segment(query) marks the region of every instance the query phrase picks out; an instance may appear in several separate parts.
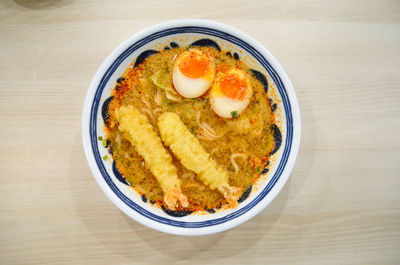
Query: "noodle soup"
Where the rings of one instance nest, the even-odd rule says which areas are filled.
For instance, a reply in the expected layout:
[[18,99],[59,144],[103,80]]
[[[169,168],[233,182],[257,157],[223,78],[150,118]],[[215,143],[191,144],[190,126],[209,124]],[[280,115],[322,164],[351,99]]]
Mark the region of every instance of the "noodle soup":
[[[157,136],[161,137],[158,124],[159,117],[165,113],[176,113],[189,132],[193,134],[213,162],[227,174],[229,186],[238,188],[241,195],[252,186],[268,163],[274,144],[274,114],[263,84],[258,75],[239,60],[228,53],[211,47],[196,47],[194,52],[192,47],[176,47],[171,49],[156,52],[138,64],[137,61],[126,69],[113,90],[108,110],[108,118],[105,128],[107,141],[118,169],[130,185],[152,203],[171,209],[165,201],[165,192],[160,185],[160,179],[154,175],[145,158],[137,151],[137,147],[120,127],[120,121],[117,116],[118,110],[124,107],[133,107],[145,116]],[[197,173],[187,168],[170,147],[164,144],[164,148],[171,156],[180,184],[180,191],[187,199],[188,205],[177,204],[173,210],[200,211],[218,208],[227,204],[226,196],[217,189],[213,189],[198,177]],[[195,80],[201,73],[201,69],[210,64],[207,60],[189,58],[189,65],[179,64],[180,69],[185,76],[180,82],[176,74],[176,63],[186,52],[198,53],[213,60],[213,77],[205,92],[198,96],[192,96],[192,91],[183,91],[194,84],[204,84]],[[246,84],[237,83],[228,78],[221,77],[220,73],[232,73],[232,68],[247,78]],[[240,106],[240,111],[230,111],[233,105],[224,105],[224,101],[218,100],[218,95],[232,97],[235,106]],[[219,92],[212,92],[219,81]],[[244,86],[251,87],[251,93],[245,91]],[[196,66],[196,69],[190,69],[191,64]],[[192,161],[196,161],[196,156],[191,156]],[[179,82],[184,84],[178,89]],[[207,75],[211,71],[203,70]],[[236,86],[236,90],[228,88]]]

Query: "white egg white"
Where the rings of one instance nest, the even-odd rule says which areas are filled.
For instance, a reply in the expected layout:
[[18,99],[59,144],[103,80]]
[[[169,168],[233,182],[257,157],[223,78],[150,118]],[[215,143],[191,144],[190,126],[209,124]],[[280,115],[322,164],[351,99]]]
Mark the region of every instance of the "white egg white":
[[198,97],[202,95],[207,91],[210,86],[212,82],[212,78],[210,81],[206,78],[191,78],[184,75],[179,69],[178,65],[176,63],[173,70],[173,83],[176,90],[180,95],[186,98],[194,98]]
[[217,95],[213,96],[213,93],[210,93],[210,101],[211,107],[216,114],[224,118],[232,118],[232,114],[234,111],[238,115],[242,113],[246,108],[248,105],[250,101],[250,97],[243,99],[245,100],[239,101],[235,100],[228,97],[224,95]]

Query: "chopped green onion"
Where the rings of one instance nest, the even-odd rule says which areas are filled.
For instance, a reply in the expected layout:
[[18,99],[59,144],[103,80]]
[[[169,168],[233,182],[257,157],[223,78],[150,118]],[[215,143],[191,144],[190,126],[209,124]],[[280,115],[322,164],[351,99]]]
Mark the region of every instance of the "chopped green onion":
[[99,136],[98,139],[99,140],[101,141],[103,138],[102,136]]
[[256,170],[258,174],[260,171],[260,167],[257,167]]
[[236,118],[238,115],[237,111],[232,111],[231,114],[232,118]]
[[196,98],[192,98],[192,101],[195,102],[198,100]]
[[194,126],[190,128],[190,132],[193,133],[194,133],[195,127]]
[[107,145],[107,141],[108,140],[104,139],[102,141],[103,146],[106,147],[107,147],[108,143]]
[[109,158],[108,157],[106,154],[103,158],[104,162],[105,161]]
[[229,170],[232,171],[235,169],[233,167],[231,163],[228,167]]

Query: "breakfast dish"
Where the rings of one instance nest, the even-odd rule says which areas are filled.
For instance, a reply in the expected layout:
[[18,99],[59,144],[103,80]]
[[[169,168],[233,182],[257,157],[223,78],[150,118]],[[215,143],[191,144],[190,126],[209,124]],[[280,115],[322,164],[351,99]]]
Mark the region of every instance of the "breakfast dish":
[[106,141],[118,170],[133,188],[152,202],[162,207],[172,210],[200,211],[224,207],[236,207],[240,196],[253,185],[267,165],[274,146],[274,133],[275,115],[266,92],[268,88],[261,73],[253,70],[228,52],[208,46],[198,46],[176,47],[158,51],[152,50],[143,58],[137,58],[118,80],[107,105],[107,118],[105,122]]

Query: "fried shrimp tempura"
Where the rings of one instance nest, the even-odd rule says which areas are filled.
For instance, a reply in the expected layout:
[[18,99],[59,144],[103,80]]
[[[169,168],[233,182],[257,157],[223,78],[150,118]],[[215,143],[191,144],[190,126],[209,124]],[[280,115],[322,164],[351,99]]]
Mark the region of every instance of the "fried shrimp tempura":
[[181,181],[178,179],[176,167],[172,163],[172,157],[164,147],[161,140],[153,129],[152,125],[148,121],[146,117],[138,110],[132,106],[116,108],[116,118],[119,123],[119,128],[134,147],[137,152],[144,158],[146,167],[151,171],[159,183],[164,194],[164,201],[169,209],[175,210],[179,201],[183,207],[188,207],[188,200],[181,190]]
[[186,127],[179,117],[176,113],[166,112],[158,118],[158,125],[162,139],[165,145],[169,146],[173,152],[178,158],[184,167],[196,173],[201,181],[212,189],[216,189],[221,192],[232,207],[236,207],[238,203],[237,201],[241,190],[240,188],[232,187],[228,184],[228,173],[217,165],[217,164],[204,149],[198,140]]

